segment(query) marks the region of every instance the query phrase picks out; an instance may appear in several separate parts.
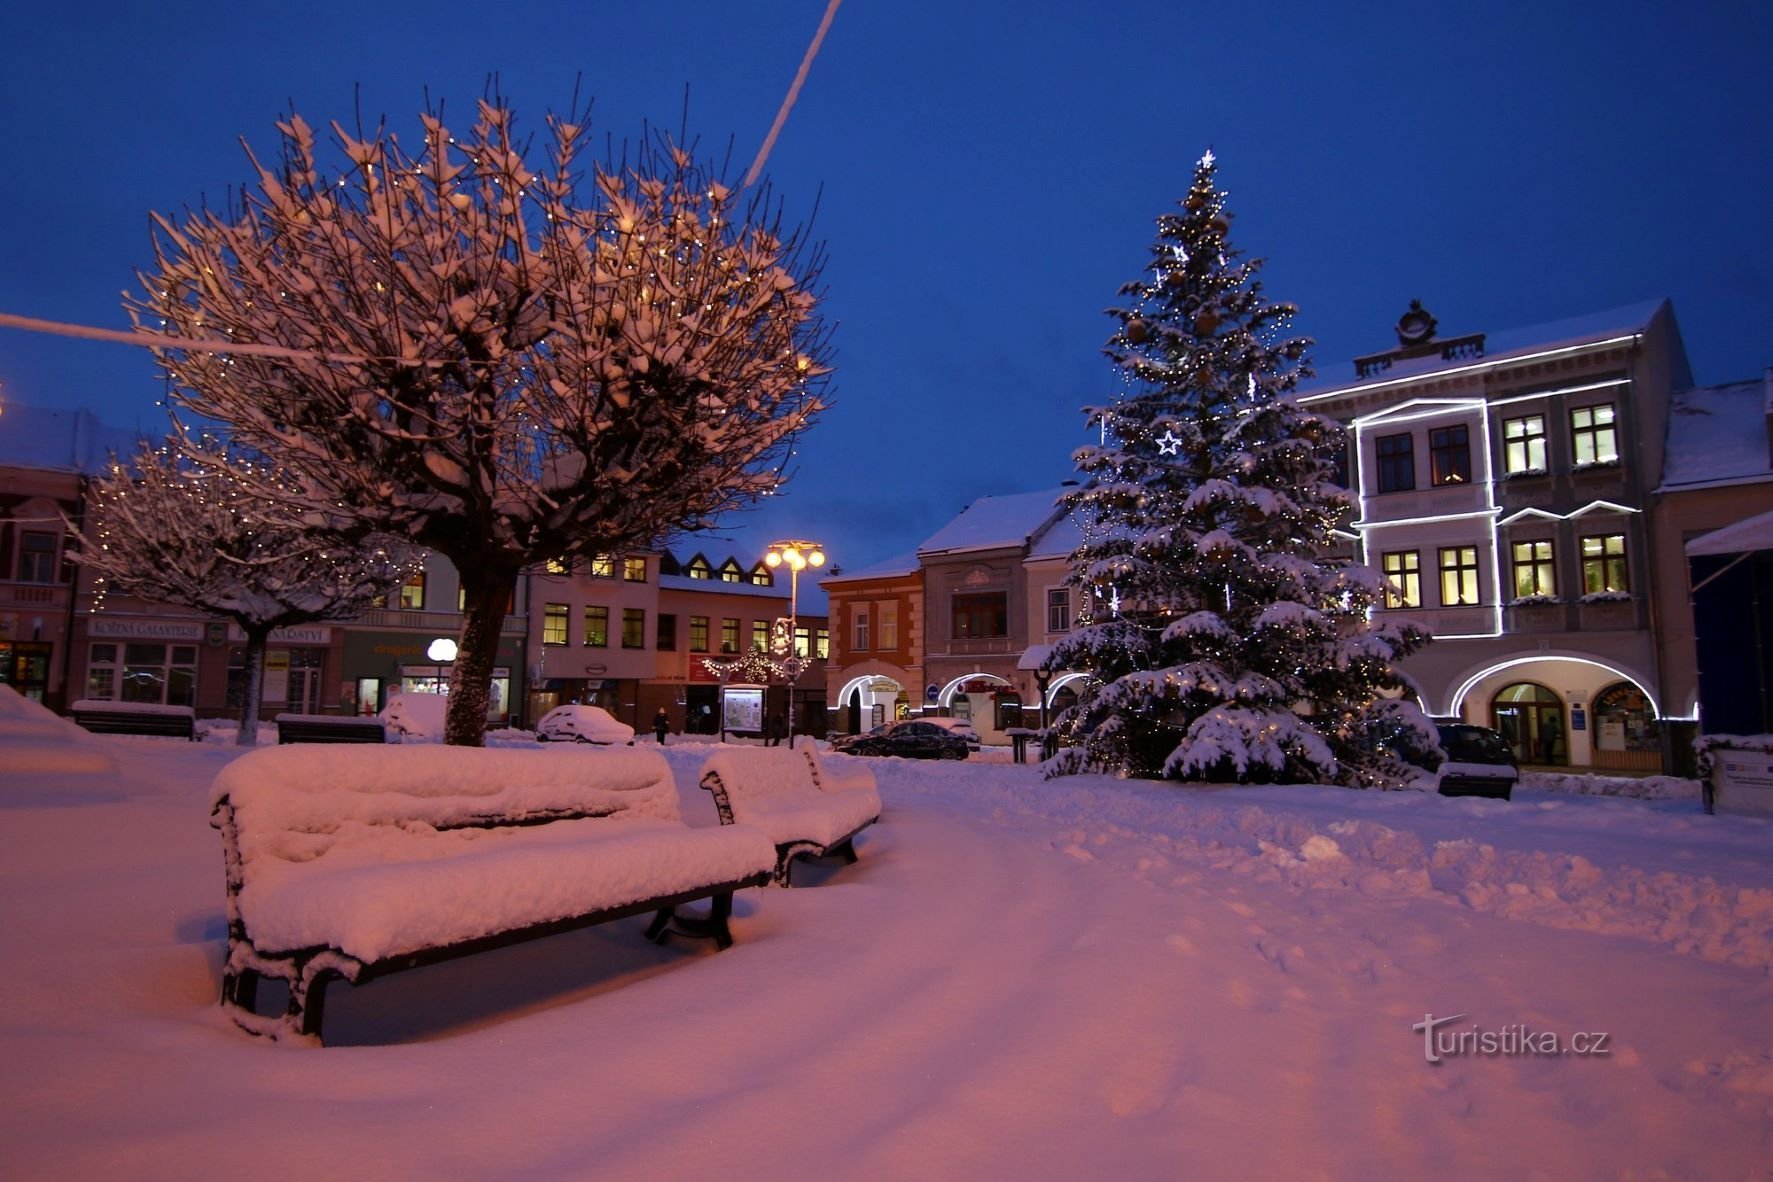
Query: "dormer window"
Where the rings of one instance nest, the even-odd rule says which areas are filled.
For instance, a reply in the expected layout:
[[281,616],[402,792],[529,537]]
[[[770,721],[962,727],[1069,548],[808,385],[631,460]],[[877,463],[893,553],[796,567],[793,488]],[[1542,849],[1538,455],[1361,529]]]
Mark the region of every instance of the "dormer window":
[[749,580],[751,584],[759,586],[773,586],[773,575],[765,564],[760,562],[751,570]]
[[744,581],[744,572],[735,559],[729,557],[721,567],[719,572],[721,581],[728,583],[739,583]]
[[690,560],[685,569],[688,577],[695,579],[708,580],[712,578],[713,572],[711,565],[704,556],[697,554]]

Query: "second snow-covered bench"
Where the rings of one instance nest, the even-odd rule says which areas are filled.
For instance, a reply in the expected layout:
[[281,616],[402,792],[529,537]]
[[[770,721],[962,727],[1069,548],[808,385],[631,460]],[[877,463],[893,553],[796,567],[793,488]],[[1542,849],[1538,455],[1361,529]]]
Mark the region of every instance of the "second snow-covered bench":
[[[649,911],[648,938],[661,939],[670,928],[731,944],[727,922],[735,889],[767,883],[776,865],[775,849],[764,833],[748,827],[692,829],[683,823],[670,768],[659,753],[641,750],[547,750],[353,745],[334,747],[269,747],[241,756],[214,781],[212,824],[222,831],[227,883],[228,945],[221,1000],[236,1024],[269,1037],[320,1038],[325,987],[335,974],[358,985],[393,971]],[[290,993],[286,1013],[271,1018],[255,1012],[259,978],[281,978]],[[678,916],[678,905],[702,898],[713,900],[708,918]]]
[[818,757],[810,741],[797,748],[738,746],[722,746],[703,766],[699,784],[713,796],[723,825],[752,825],[764,831],[776,845],[775,883],[789,886],[792,862],[799,857],[841,856],[853,863],[856,859],[852,838],[880,817],[881,803],[872,773],[863,768],[835,774]]

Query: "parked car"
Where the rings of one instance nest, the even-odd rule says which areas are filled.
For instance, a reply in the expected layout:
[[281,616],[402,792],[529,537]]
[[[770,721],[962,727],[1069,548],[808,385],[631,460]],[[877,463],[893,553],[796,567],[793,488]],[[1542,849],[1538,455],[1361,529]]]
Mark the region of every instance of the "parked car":
[[832,751],[840,753],[863,756],[897,756],[911,758],[965,759],[968,754],[967,739],[932,720],[919,719],[885,724],[863,734],[838,737],[832,741]]
[[967,741],[968,751],[975,752],[980,751],[980,737],[969,721],[959,718],[926,716],[919,721],[929,722],[959,735]]
[[589,705],[571,704],[557,707],[545,714],[537,725],[537,740],[542,742],[555,741],[569,741],[599,745],[631,744],[635,733],[633,728],[618,720],[601,708]]
[[1439,793],[1450,796],[1481,796],[1509,800],[1519,775],[1516,757],[1507,742],[1500,733],[1491,728],[1468,724],[1440,724],[1438,728],[1440,744],[1448,757],[1439,767]]

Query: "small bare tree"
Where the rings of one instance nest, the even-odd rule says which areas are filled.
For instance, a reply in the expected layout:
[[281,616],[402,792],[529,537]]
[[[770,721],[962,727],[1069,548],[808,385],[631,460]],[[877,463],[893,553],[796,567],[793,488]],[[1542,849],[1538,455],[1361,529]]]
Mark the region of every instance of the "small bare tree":
[[259,172],[233,211],[157,219],[157,267],[129,307],[138,328],[206,342],[159,352],[178,408],[215,423],[294,479],[293,505],[315,526],[403,536],[450,559],[462,575],[465,616],[445,735],[448,743],[481,744],[500,625],[518,573],[527,565],[653,546],[776,489],[794,437],[823,409],[828,347],[815,291],[821,252],[782,228],[765,191],[734,193],[680,147],[649,139],[627,163],[594,170],[583,201],[576,160],[584,131],[574,119],[549,117],[547,163],[532,170],[503,101],[485,101],[470,134],[455,137],[435,111],[424,116],[422,145],[411,154],[384,128],[354,136],[333,125],[341,171],[323,173],[313,131],[297,116],[281,124],[282,161]]
[[79,546],[74,559],[95,575],[100,602],[108,591],[196,609],[230,618],[246,636],[244,704],[238,741],[243,747],[255,745],[267,646],[272,630],[313,622],[351,619],[402,585],[419,566],[418,552],[392,539],[326,543],[308,524],[288,517],[277,501],[266,502],[256,490],[276,474],[212,448],[199,465],[170,451],[143,446],[128,466],[113,456],[108,473],[92,484],[86,534],[69,525]]

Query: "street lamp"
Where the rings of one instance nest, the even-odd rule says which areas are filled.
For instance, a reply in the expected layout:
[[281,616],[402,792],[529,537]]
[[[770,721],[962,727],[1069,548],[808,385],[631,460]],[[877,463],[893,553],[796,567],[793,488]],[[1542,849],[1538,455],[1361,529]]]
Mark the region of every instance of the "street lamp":
[[772,543],[764,557],[765,564],[773,570],[785,566],[789,569],[791,583],[790,614],[786,621],[776,620],[776,634],[772,638],[772,647],[787,676],[789,684],[789,747],[793,747],[793,697],[795,684],[810,660],[810,651],[806,658],[796,651],[797,632],[798,578],[801,571],[809,567],[817,568],[825,564],[826,557],[819,543],[803,540],[783,540]]

